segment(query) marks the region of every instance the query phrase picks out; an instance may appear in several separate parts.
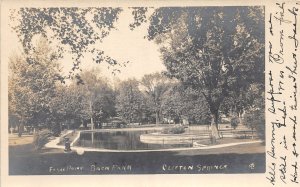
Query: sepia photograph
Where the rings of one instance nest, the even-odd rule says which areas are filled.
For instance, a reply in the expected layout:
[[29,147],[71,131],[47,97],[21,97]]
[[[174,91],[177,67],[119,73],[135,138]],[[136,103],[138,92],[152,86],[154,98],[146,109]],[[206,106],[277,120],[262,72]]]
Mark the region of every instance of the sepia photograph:
[[81,175],[176,174],[235,174],[266,173],[265,126],[265,6],[220,6],[106,7],[29,7],[9,8],[8,24],[10,41],[8,64],[8,175]]

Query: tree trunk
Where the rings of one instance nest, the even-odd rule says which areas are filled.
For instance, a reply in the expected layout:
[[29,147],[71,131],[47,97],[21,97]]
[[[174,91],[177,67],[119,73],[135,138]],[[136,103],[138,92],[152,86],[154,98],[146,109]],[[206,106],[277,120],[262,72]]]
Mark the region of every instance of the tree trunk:
[[83,120],[83,125],[86,130],[87,128],[87,121]]
[[18,136],[21,137],[24,130],[24,126],[22,121],[20,125],[19,123],[18,132]]
[[92,145],[94,142],[94,134],[93,129],[94,131],[94,124],[92,116],[91,119],[91,124],[92,136],[91,134]]
[[92,103],[93,105],[92,100],[91,98],[90,101],[89,105],[90,109],[90,113],[91,119],[90,117],[91,123],[91,130],[94,130],[93,115],[93,108]]
[[159,123],[159,111],[156,111],[156,125],[160,124]]
[[242,113],[242,111],[238,113],[239,123],[239,124],[243,124]]
[[92,116],[91,119],[91,130],[94,130],[94,124]]
[[21,122],[18,127],[18,136],[21,137],[24,130],[24,119],[22,116],[21,121]]
[[218,111],[213,111],[211,115],[211,135],[212,141],[214,144],[216,140],[219,139],[220,139],[220,137],[218,129]]

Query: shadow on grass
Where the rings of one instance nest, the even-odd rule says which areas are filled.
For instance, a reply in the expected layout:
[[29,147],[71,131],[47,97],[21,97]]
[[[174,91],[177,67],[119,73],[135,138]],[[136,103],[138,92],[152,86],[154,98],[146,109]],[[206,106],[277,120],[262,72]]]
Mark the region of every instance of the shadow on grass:
[[[153,152],[131,153],[113,153],[91,152],[87,152],[82,155],[78,155],[75,153],[67,153],[59,152],[62,150],[46,150],[52,154],[46,154],[45,150],[35,151],[33,146],[29,144],[27,145],[10,147],[9,152],[10,157],[9,162],[9,174],[12,175],[97,175],[120,174],[171,174],[175,173],[179,174],[197,174],[220,173],[265,173],[265,153],[245,154],[228,153],[222,154],[184,155],[183,152]],[[219,169],[203,170],[199,171],[200,166],[203,167],[215,166],[226,165],[226,169],[218,170]],[[130,169],[125,170],[111,169],[114,167],[116,168],[120,166],[130,166]],[[193,170],[185,170],[178,166],[191,166]],[[69,168],[82,167],[82,170],[78,171],[70,170]],[[90,168],[94,166],[98,167],[100,171],[94,171]],[[56,168],[56,171],[50,171],[50,167]],[[104,167],[109,170],[103,170]]]

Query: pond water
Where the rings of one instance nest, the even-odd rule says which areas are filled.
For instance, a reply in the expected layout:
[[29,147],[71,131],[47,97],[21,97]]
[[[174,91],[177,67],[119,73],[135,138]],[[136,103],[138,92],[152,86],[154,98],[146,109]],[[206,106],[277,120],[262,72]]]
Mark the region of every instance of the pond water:
[[144,131],[124,131],[102,132],[81,132],[80,137],[77,143],[76,142],[76,146],[89,147],[105,149],[116,150],[149,150],[166,149],[186,147],[192,147],[191,143],[169,144],[164,144],[163,142],[160,144],[150,144],[144,143],[140,141],[140,135],[143,134],[152,133],[156,131],[148,131],[142,130]]

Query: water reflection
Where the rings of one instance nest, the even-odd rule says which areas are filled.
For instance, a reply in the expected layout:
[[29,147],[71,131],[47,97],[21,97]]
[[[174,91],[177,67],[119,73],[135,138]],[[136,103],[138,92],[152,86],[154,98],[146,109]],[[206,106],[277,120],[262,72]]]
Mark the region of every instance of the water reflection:
[[144,143],[140,141],[140,135],[154,132],[156,131],[114,131],[112,132],[82,132],[80,136],[80,138],[76,145],[78,146],[98,148],[116,150],[144,150],[151,149],[149,150],[160,149],[166,149],[182,147],[191,147],[192,145],[191,143],[177,144],[164,144],[163,142],[160,144],[150,144]]

